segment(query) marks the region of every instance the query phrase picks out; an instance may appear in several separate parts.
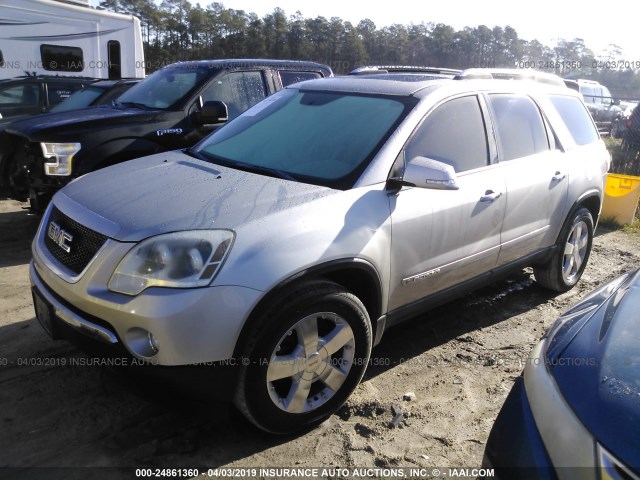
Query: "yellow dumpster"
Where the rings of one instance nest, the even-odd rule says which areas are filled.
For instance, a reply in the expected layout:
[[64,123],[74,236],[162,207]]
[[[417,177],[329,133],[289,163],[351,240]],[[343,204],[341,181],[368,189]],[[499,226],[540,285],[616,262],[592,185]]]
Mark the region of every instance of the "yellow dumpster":
[[608,174],[606,183],[605,194],[600,218],[614,218],[618,224],[631,224],[634,220],[640,194],[640,177],[617,174]]

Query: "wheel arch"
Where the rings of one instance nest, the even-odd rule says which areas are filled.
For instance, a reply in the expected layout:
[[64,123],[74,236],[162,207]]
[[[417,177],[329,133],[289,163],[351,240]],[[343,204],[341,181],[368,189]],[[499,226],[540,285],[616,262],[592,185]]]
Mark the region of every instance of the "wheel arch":
[[358,258],[348,258],[328,262],[308,268],[289,277],[270,290],[254,307],[242,328],[234,349],[234,358],[241,356],[246,345],[266,308],[281,297],[305,282],[321,279],[331,281],[342,286],[358,297],[365,307],[370,319],[373,338],[376,338],[377,319],[382,315],[382,281],[377,269],[368,261]]
[[591,214],[593,220],[594,230],[596,226],[599,218],[601,208],[602,200],[600,195],[597,191],[593,191],[585,194],[577,200],[570,210],[570,214],[574,212],[578,209],[582,207],[586,208]]

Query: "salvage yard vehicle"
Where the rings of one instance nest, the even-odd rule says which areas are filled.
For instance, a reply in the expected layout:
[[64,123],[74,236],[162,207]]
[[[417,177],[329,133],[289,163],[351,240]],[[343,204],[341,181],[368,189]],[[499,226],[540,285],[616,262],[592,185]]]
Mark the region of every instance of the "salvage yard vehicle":
[[0,80],[0,124],[6,124],[19,118],[31,115],[47,112],[68,98],[75,92],[96,81],[96,79],[81,77],[66,77],[46,75],[32,76],[22,76],[10,79]]
[[242,59],[238,60],[212,60],[176,63],[159,70],[125,92],[114,105],[50,114],[45,118],[30,118],[11,123],[0,138],[0,185],[8,195],[19,200],[29,199],[33,210],[42,211],[54,193],[73,179],[89,172],[130,159],[150,154],[192,146],[217,127],[287,85],[302,80],[332,76],[331,68],[314,62]]
[[483,461],[485,467],[494,469],[497,479],[519,478],[574,478],[577,472],[582,479],[640,479],[640,388],[639,384],[640,332],[640,269],[619,277],[596,289],[562,314],[531,353],[523,375],[518,378],[498,416],[488,440]]
[[565,87],[559,77],[538,75],[537,82],[493,80],[491,71],[461,73],[454,78],[447,72],[418,75],[378,73],[308,81],[291,86],[262,101],[190,149],[156,154],[96,171],[69,184],[52,198],[33,243],[30,273],[37,318],[54,339],[78,335],[94,340],[90,352],[104,346],[168,370],[208,364],[206,383],[217,385],[217,399],[229,398],[256,426],[273,433],[292,432],[320,424],[343,404],[363,377],[372,350],[387,328],[523,267],[532,266],[538,283],[556,291],[567,291],[578,282],[588,261],[610,157],[579,94]]

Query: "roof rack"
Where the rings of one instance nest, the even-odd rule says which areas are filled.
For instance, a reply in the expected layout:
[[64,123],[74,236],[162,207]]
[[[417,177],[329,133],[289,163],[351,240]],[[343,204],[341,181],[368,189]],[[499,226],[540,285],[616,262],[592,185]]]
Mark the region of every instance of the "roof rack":
[[457,80],[482,79],[492,79],[515,80],[533,81],[533,82],[562,87],[566,87],[565,82],[559,76],[552,74],[535,70],[521,69],[494,69],[472,68],[463,71],[453,78]]
[[403,66],[395,65],[397,66],[385,65],[371,65],[369,66],[362,66],[355,69],[350,72],[349,75],[376,74],[377,73],[383,74],[388,73],[422,73],[448,75],[459,75],[462,71],[457,69],[453,69],[436,67],[414,66]]

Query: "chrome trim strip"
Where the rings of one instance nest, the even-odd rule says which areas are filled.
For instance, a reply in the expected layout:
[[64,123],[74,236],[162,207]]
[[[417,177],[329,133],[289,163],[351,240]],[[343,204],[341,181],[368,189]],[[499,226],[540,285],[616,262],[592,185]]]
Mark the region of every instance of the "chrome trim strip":
[[30,261],[31,279],[41,295],[46,299],[48,303],[52,305],[57,317],[71,327],[81,333],[89,336],[108,344],[115,344],[119,342],[117,336],[106,328],[87,321],[59,303],[48,290],[38,274],[33,261]]

